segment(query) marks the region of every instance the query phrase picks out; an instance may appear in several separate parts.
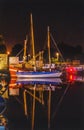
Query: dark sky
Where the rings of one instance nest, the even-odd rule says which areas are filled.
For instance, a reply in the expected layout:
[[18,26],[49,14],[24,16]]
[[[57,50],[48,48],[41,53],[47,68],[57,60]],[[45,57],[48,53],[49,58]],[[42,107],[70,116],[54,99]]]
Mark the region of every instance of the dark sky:
[[29,32],[29,25],[30,21],[29,16],[32,11],[34,25],[35,39],[35,44],[40,47],[43,48],[43,44],[44,45],[47,33],[47,27],[49,24],[51,32],[56,42],[62,41],[68,44],[74,45],[74,46],[80,44],[83,48],[84,51],[84,4],[83,0],[13,0],[15,1],[9,0],[0,0],[0,35],[1,33],[4,37],[6,42],[7,47],[11,48],[10,47],[17,43],[23,43],[27,33]]

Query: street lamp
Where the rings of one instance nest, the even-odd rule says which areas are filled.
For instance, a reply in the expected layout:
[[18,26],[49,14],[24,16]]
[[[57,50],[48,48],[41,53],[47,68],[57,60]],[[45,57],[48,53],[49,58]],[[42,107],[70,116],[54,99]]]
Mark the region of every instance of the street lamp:
[[56,56],[58,62],[59,60],[59,53],[57,51]]
[[8,51],[7,54],[8,55],[11,53]]
[[8,70],[9,68],[9,57],[10,53],[11,52],[7,51],[8,63]]
[[28,62],[31,58],[31,55],[29,53],[28,56]]

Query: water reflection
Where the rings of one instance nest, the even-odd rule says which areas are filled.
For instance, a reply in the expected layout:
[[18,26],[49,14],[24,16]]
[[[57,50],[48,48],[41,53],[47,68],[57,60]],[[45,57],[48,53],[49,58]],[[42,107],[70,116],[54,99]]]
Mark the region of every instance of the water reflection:
[[7,108],[6,104],[7,102],[6,103],[6,98],[8,98],[8,93],[7,93],[10,80],[10,76],[8,72],[8,74],[6,73],[0,73],[0,129],[3,129],[4,130],[8,128],[7,125],[8,125],[8,121],[6,117],[5,118],[4,114]]
[[10,78],[9,74],[5,74],[5,75],[0,76],[0,95],[3,95],[8,88],[9,82],[10,82]]
[[[41,78],[40,79],[21,79],[21,78],[19,78],[16,80],[16,83],[20,85],[21,84],[22,86],[26,88],[29,87],[30,89],[33,89],[33,87],[32,86],[36,85],[36,90],[39,90],[40,91],[42,88],[43,90],[48,90],[51,89],[51,90],[55,90],[58,86],[60,86],[60,84],[62,84],[62,80],[60,78],[43,78],[41,79]],[[33,85],[31,86],[31,85]],[[30,86],[29,86],[30,85]]]
[[8,123],[8,119],[4,116],[1,114],[0,115],[0,130],[3,129],[1,130],[6,130],[4,129],[8,130],[8,125],[7,127]]
[[84,82],[84,76],[83,75],[79,75],[69,74],[71,75],[67,75],[66,80],[69,82]]
[[[80,82],[84,82],[84,80],[83,76],[71,75],[67,75],[66,79],[56,78],[52,78],[33,79],[11,78],[10,82],[7,82],[6,78],[1,78],[0,82],[1,88],[1,90],[6,90],[8,89],[8,93],[9,97],[8,99],[9,101],[11,97],[13,97],[17,99],[18,105],[21,102],[22,103],[24,110],[24,115],[29,119],[30,117],[31,125],[31,129],[33,130],[38,128],[35,128],[35,123],[37,119],[36,118],[38,113],[42,114],[41,113],[41,108],[39,111],[39,105],[41,105],[43,110],[46,111],[45,117],[47,117],[47,127],[50,128],[51,126],[51,120],[54,119],[55,116],[62,102],[64,97],[68,90],[71,84],[71,83]],[[23,100],[21,101],[20,101],[20,96]],[[11,108],[10,113],[12,113],[12,109]],[[14,105],[13,103],[14,107],[17,107]],[[6,91],[4,91],[5,94]]]
[[58,85],[62,83],[62,79],[60,78],[39,78],[41,79],[37,78],[36,78],[31,79],[33,78],[29,79],[24,78],[26,79],[18,78],[17,78],[16,82],[19,83],[21,83],[25,85],[26,84],[44,84],[49,85],[50,84],[54,85]]

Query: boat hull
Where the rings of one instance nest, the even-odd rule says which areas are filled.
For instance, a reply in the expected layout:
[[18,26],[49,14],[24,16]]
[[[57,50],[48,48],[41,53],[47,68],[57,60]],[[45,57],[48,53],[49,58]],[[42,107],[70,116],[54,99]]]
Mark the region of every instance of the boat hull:
[[48,78],[61,77],[62,73],[62,72],[57,71],[55,72],[16,72],[16,76],[20,78]]

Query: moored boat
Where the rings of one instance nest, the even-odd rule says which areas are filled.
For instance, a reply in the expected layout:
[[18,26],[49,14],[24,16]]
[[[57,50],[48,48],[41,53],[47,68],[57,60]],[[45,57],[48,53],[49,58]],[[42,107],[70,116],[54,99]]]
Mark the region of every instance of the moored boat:
[[57,77],[61,77],[62,76],[62,72],[57,70],[55,71],[49,71],[51,72],[47,71],[49,72],[44,71],[40,72],[39,71],[37,72],[36,72],[32,71],[34,72],[24,71],[20,71],[16,72],[16,76],[22,78],[50,78],[54,77],[52,78]]
[[[58,70],[58,69],[53,71],[51,70],[52,68],[51,67],[52,63],[51,62],[50,47],[50,29],[48,25],[47,32],[47,41],[48,53],[48,57],[49,67],[50,65],[49,70],[45,71],[47,70],[43,71],[42,70],[40,71],[35,70],[37,69],[36,60],[35,50],[34,43],[34,38],[33,27],[33,23],[32,14],[30,15],[31,23],[31,37],[32,51],[32,61],[31,59],[32,63],[32,64],[34,71],[27,71],[29,70],[25,71],[26,70],[19,71],[19,69],[16,73],[16,77],[27,78],[53,78],[51,77],[55,78],[53,77],[57,78],[55,77],[61,77],[62,75],[62,71]],[[26,60],[26,50],[27,38],[24,43],[24,55],[23,58],[24,56],[23,60],[25,66]]]

